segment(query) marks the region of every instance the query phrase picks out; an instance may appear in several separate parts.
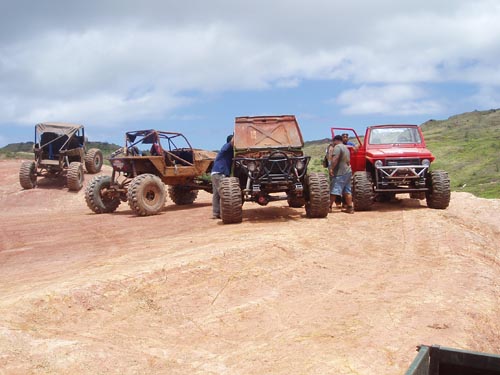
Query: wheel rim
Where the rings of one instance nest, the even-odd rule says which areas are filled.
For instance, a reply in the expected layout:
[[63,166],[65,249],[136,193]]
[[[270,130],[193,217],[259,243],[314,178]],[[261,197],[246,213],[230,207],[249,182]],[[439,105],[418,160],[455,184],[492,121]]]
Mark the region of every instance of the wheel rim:
[[159,188],[155,185],[150,185],[146,187],[144,194],[145,201],[148,205],[153,206],[158,203],[158,202],[160,198],[160,192]]

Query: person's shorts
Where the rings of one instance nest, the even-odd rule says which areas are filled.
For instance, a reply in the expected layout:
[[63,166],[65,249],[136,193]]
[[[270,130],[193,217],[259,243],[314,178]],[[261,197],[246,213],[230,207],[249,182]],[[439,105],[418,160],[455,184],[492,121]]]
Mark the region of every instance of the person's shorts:
[[330,194],[335,195],[351,194],[352,193],[351,188],[351,181],[352,173],[346,173],[348,174],[337,176],[331,177]]

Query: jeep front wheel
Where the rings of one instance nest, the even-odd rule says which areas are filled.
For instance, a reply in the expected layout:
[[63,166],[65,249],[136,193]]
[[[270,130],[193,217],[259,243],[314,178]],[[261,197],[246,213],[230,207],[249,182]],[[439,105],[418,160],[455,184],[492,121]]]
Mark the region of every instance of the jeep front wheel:
[[438,209],[446,209],[449,205],[451,193],[450,190],[450,180],[447,172],[440,170],[432,171],[427,175],[426,181],[429,190],[426,193],[426,198],[427,206],[431,208]]
[[242,223],[242,198],[241,189],[239,183],[239,179],[235,177],[228,177],[221,180],[219,189],[221,210],[221,218],[224,224],[238,223]]
[[163,209],[166,198],[165,190],[163,182],[156,176],[151,174],[143,174],[134,178],[130,184],[127,197],[129,206],[136,215],[142,216],[146,216],[158,214]]
[[23,162],[20,168],[19,177],[20,184],[23,189],[31,189],[35,187],[37,179],[36,167],[35,162],[31,161],[32,162],[26,161],[28,162]]
[[99,149],[93,148],[89,150],[85,156],[85,167],[88,173],[93,174],[100,172],[101,169],[103,164],[103,157],[102,153]]
[[374,202],[374,195],[370,173],[363,171],[354,172],[352,184],[352,189],[353,201],[355,210],[360,211],[365,211],[370,209]]
[[121,202],[119,197],[112,193],[110,189],[111,183],[111,176],[97,176],[87,185],[85,193],[85,199],[88,207],[94,212],[98,214],[105,213],[112,213],[117,209]]
[[307,177],[306,183],[307,187],[307,200],[305,205],[306,211],[306,216],[310,218],[323,218],[328,215],[329,207],[329,185],[327,177],[324,173],[310,173]]
[[174,185],[172,186],[168,186],[168,194],[171,200],[177,205],[185,205],[192,204],[196,199],[198,195],[198,190],[193,190],[188,187],[181,185]]
[[68,169],[67,174],[67,185],[69,190],[74,191],[78,191],[82,188],[83,184],[84,174],[83,167],[82,163],[78,162],[71,162]]

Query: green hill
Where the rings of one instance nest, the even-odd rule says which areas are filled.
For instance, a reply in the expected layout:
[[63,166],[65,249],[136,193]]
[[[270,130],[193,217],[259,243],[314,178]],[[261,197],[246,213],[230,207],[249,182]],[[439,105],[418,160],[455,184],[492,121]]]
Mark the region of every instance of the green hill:
[[452,183],[452,191],[466,191],[478,196],[488,198],[500,198],[500,110],[490,110],[488,111],[476,111],[451,117],[446,120],[430,120],[421,125],[428,147],[436,157],[433,167],[437,169],[443,169],[449,172]]
[[[487,198],[500,198],[500,109],[498,110],[476,111],[450,117],[446,120],[430,120],[421,125],[427,145],[436,158],[432,166],[433,169],[444,169],[450,174],[452,190],[469,192],[477,196]],[[320,164],[329,141],[328,139],[318,141],[305,142],[305,153],[311,156],[310,171],[326,171]]]

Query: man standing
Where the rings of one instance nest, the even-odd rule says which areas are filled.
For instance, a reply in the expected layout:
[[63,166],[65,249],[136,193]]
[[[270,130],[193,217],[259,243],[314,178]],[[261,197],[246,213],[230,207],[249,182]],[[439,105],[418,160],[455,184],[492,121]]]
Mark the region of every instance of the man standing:
[[212,218],[215,219],[220,219],[220,196],[219,191],[221,179],[230,175],[234,153],[233,144],[234,146],[233,135],[229,135],[226,140],[226,144],[224,144],[215,159],[211,174],[212,187],[213,191],[212,208],[213,213]]
[[343,137],[337,134],[333,139],[334,147],[332,151],[329,172],[331,179],[330,204],[331,206],[335,200],[335,196],[343,196],[347,206],[345,212],[350,213],[354,213],[352,202],[351,182],[352,172],[350,164],[350,153],[347,146],[343,144]]

